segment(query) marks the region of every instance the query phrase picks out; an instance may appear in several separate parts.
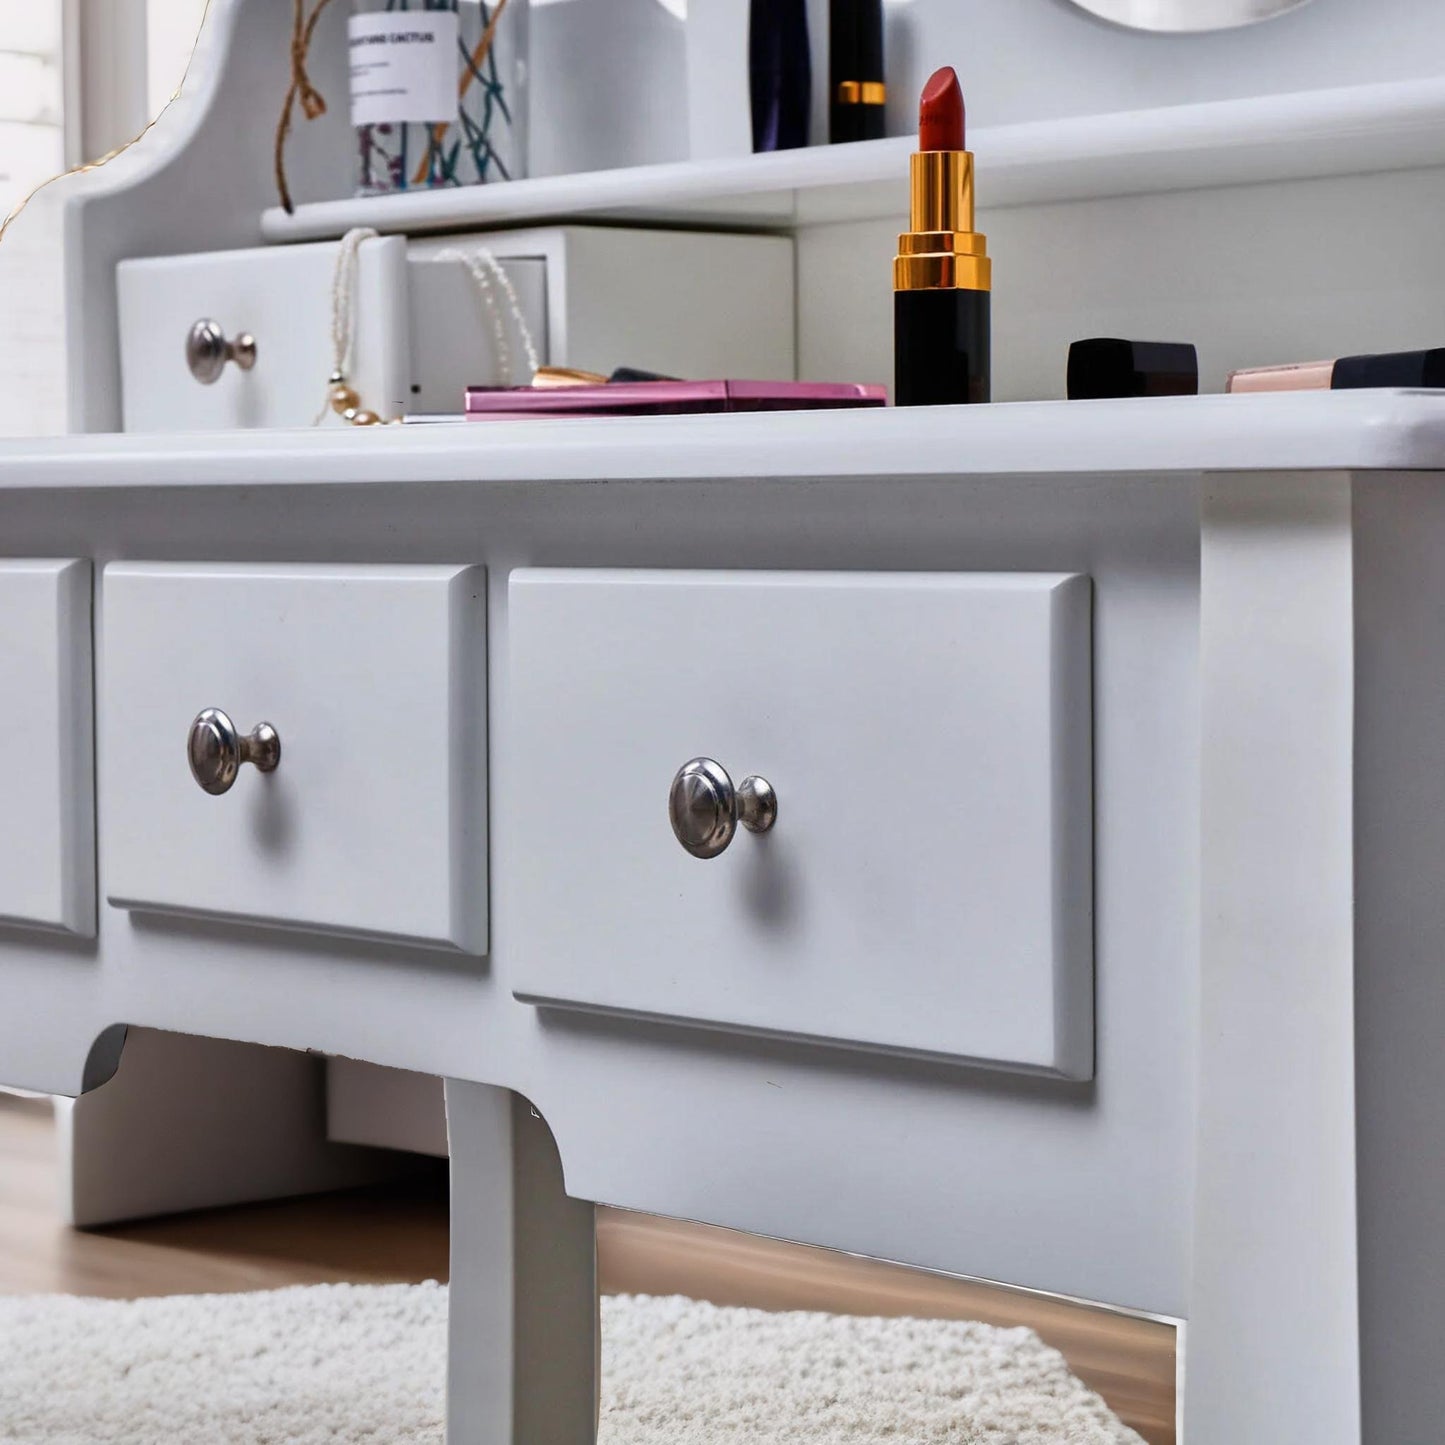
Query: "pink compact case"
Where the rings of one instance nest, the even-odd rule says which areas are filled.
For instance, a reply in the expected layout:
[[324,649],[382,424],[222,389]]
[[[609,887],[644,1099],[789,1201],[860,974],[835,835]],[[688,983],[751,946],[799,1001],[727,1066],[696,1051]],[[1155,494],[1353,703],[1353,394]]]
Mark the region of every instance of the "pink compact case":
[[625,382],[541,388],[468,388],[465,394],[465,414],[468,420],[507,419],[544,416],[654,415],[757,411],[780,411],[881,406],[887,402],[883,386],[845,383],[714,380]]

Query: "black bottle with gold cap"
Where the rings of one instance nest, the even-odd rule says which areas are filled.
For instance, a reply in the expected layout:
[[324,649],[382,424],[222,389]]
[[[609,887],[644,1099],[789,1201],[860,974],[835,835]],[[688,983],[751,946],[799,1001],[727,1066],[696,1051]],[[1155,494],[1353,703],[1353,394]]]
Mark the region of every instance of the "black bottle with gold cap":
[[829,23],[830,115],[829,141],[833,144],[881,138],[884,134],[885,81],[884,62],[884,22],[882,0],[830,0]]

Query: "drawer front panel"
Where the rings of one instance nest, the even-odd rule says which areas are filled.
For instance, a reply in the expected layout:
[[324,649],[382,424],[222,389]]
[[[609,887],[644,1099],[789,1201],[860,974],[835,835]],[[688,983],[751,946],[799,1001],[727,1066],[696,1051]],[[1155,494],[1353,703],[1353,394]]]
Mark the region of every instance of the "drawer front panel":
[[[122,261],[117,270],[124,428],[128,431],[178,431],[311,425],[326,400],[327,379],[335,365],[332,336],[333,287],[339,243],[328,243]],[[366,405],[387,417],[399,414],[406,403],[409,335],[405,238],[383,236],[360,244],[355,275],[352,379]],[[255,364],[247,371],[228,361],[217,380],[205,385],[190,375],[185,342],[192,325],[203,318],[215,321],[229,339],[248,332],[256,342]]]
[[[487,946],[485,635],[484,569],[434,566],[205,566],[118,563],[105,569],[103,593],[103,864],[107,898],[124,908],[240,918],[276,925],[400,938],[482,954]],[[187,733],[200,710],[220,708],[243,734],[267,721],[280,737],[280,758],[273,772],[242,763],[228,792],[216,797],[199,787],[188,764]]]
[[[519,570],[510,577],[508,622],[514,716],[507,904],[517,956],[516,993],[529,1001],[979,1061],[1082,1078],[1092,1074],[1091,593],[1087,577],[1057,574],[854,574]],[[776,788],[777,824],[766,834],[739,829],[724,853],[704,861],[683,850],[669,827],[669,785],[676,769],[699,754],[715,759],[735,781],[759,773]]]
[[[526,384],[533,362],[609,372],[620,361],[679,376],[792,377],[796,371],[793,326],[793,242],[785,237],[567,226],[430,238],[379,237],[359,245],[353,286],[351,379],[365,405],[385,416],[459,414],[466,386]],[[310,426],[324,405],[333,359],[333,298],[339,242],[130,259],[117,265],[123,423],[128,432]],[[255,364],[247,371],[228,361],[209,385],[192,376],[186,356],[186,335],[199,320],[212,320],[230,341],[246,333],[255,339]],[[675,324],[684,310],[692,324]]]
[[6,703],[0,710],[0,758],[5,759],[0,798],[0,920],[91,936],[95,931],[91,566],[80,560],[0,561],[0,688]]

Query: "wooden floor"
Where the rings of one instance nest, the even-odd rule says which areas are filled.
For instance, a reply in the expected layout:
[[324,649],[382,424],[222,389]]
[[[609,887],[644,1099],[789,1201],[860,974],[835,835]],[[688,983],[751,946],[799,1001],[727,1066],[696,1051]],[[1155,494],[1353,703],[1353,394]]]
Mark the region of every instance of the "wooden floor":
[[[114,1297],[249,1290],[328,1281],[405,1282],[446,1278],[448,1225],[445,1163],[407,1185],[372,1188],[282,1202],[215,1210],[88,1232],[66,1230],[56,1216],[58,1176],[53,1122],[48,1104],[0,1094],[0,1294],[55,1292]],[[970,1318],[1005,1325],[1027,1324],[1066,1355],[1073,1367],[1151,1445],[1174,1445],[1175,1331],[1167,1325],[990,1285],[947,1279],[887,1264],[614,1210],[601,1210],[598,1227],[599,1274],[604,1292],[679,1293],[724,1304],[938,1318]]]

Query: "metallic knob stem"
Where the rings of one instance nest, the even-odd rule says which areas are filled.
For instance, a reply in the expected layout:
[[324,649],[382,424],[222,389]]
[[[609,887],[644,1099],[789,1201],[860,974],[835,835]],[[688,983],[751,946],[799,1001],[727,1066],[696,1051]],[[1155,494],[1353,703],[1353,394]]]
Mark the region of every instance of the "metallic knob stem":
[[756,834],[769,831],[777,818],[777,798],[772,786],[764,778],[751,774],[735,787],[727,771],[713,759],[699,756],[684,764],[674,777],[669,794],[669,816],[674,834],[685,849],[697,858],[714,858],[729,846],[739,824]]
[[220,325],[211,319],[201,319],[192,326],[186,340],[186,358],[188,367],[195,380],[210,386],[219,379],[227,362],[232,360],[242,371],[249,371],[255,365],[257,353],[256,342],[250,334],[243,332],[230,341],[226,338]]
[[213,795],[223,794],[231,788],[243,763],[250,763],[262,772],[272,772],[279,764],[281,744],[275,728],[267,722],[260,723],[247,735],[240,735],[228,715],[219,709],[206,708],[196,717],[189,730],[187,749],[188,760],[194,778],[204,791]]

